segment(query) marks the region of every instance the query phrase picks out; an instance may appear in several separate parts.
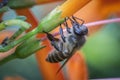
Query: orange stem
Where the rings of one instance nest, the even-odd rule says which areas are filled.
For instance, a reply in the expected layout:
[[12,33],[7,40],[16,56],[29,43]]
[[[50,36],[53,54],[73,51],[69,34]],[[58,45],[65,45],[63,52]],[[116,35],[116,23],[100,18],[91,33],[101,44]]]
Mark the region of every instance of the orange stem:
[[72,15],[84,6],[89,2],[92,0],[68,0],[58,8],[62,11],[62,17],[72,16],[70,15]]
[[66,65],[67,69],[67,72],[69,80],[88,80],[88,75],[87,68],[85,63],[84,58],[82,54],[83,53],[76,52],[68,62]]

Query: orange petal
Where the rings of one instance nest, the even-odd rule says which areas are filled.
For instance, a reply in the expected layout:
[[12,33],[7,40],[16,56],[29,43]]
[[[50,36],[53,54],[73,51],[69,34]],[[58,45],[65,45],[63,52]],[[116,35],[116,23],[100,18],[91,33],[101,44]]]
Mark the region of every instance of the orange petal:
[[68,62],[66,66],[67,68],[68,79],[69,78],[68,80],[88,80],[88,76],[87,67],[85,63],[84,57],[83,57],[82,53],[76,52]]
[[92,0],[68,0],[58,8],[62,11],[62,17],[72,16],[70,15],[72,15],[80,9],[90,1]]
[[115,12],[120,11],[120,0],[99,0],[101,7],[100,5],[101,9],[100,9],[102,12],[102,14],[109,14],[107,13],[111,14],[112,12],[112,15],[114,11]]

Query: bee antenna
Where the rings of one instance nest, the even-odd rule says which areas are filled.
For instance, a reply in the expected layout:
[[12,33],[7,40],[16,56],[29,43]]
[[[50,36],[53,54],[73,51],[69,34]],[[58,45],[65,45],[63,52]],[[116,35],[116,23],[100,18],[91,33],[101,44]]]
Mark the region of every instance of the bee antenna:
[[71,17],[78,23],[76,19],[80,20],[81,21],[82,21],[81,25],[85,24],[84,23],[84,20],[76,17],[74,16]]

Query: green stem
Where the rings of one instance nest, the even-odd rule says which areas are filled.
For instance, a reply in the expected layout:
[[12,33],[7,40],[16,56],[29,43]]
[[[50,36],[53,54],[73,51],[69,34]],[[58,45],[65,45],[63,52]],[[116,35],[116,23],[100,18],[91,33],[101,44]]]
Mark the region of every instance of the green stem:
[[9,50],[18,44],[28,39],[39,32],[37,31],[39,30],[35,29],[33,30],[27,34],[17,40],[13,41],[14,42],[8,43],[10,44],[4,47],[1,45],[0,46],[0,52],[5,52]]
[[[1,23],[0,24],[0,30],[2,30],[8,26],[17,25],[21,26],[19,30],[16,32],[15,33],[10,39],[9,41],[8,39],[8,44],[10,41],[11,43],[10,44],[4,47],[1,45],[0,46],[0,52],[4,52],[7,51],[15,46],[19,43],[23,41],[19,40],[17,40],[14,42],[15,41],[11,42],[11,41],[13,40],[23,32],[27,29],[30,28],[31,25],[26,22],[22,20],[14,19],[11,20],[7,20]],[[22,38],[22,40],[23,40],[23,39]]]
[[[5,47],[1,46],[0,47],[0,52],[4,52],[7,51],[15,46],[20,43],[23,42],[28,39],[34,35],[38,34],[36,33],[41,33],[45,31],[46,32],[48,32],[52,30],[57,27],[57,26],[63,22],[64,22],[64,18],[61,17],[61,11],[59,9],[55,8],[52,12],[45,17],[38,26],[38,27],[33,30],[32,31],[28,33],[24,36],[19,39],[12,42],[6,46]],[[20,22],[19,24],[21,25]],[[7,24],[6,22],[5,24]]]
[[14,39],[15,39],[26,30],[25,28],[21,27],[21,29],[20,27],[18,31],[17,31],[9,38],[8,43],[12,42]]
[[0,61],[0,65],[2,65],[16,58],[17,57],[13,54],[9,56]]
[[29,29],[31,25],[28,23],[22,20],[16,19],[10,19],[12,20],[7,20],[2,22],[1,24],[0,22],[0,31],[6,28],[7,27],[11,26],[16,25],[20,26],[26,29]]
[[55,28],[60,24],[64,22],[64,18],[61,17],[61,15],[62,11],[61,11],[57,8],[56,8],[51,12],[46,16],[46,17],[42,19],[41,23],[39,24],[37,28],[38,28],[39,32],[44,32],[42,31],[49,32]]
[[0,65],[2,65],[10,61],[11,60],[18,58],[21,59],[27,58],[29,56],[33,54],[37,51],[45,47],[45,46],[42,45],[41,41],[36,39],[34,35],[33,37],[32,37],[24,42],[18,46],[13,54],[0,61]]
[[[18,28],[20,29],[16,31],[6,42],[8,44],[14,40],[15,39],[26,30],[32,26],[26,22],[23,22],[27,19],[26,18],[25,16],[17,16],[16,19],[4,21],[3,24],[4,22],[5,26],[18,25],[22,27]],[[21,20],[22,20],[22,21],[21,22]]]

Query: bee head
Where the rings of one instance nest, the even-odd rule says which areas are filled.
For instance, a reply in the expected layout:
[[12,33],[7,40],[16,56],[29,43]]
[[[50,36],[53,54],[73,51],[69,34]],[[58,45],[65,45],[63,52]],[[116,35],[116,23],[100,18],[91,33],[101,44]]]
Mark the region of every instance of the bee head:
[[73,28],[75,34],[81,36],[87,35],[88,33],[88,28],[84,25],[74,25]]

